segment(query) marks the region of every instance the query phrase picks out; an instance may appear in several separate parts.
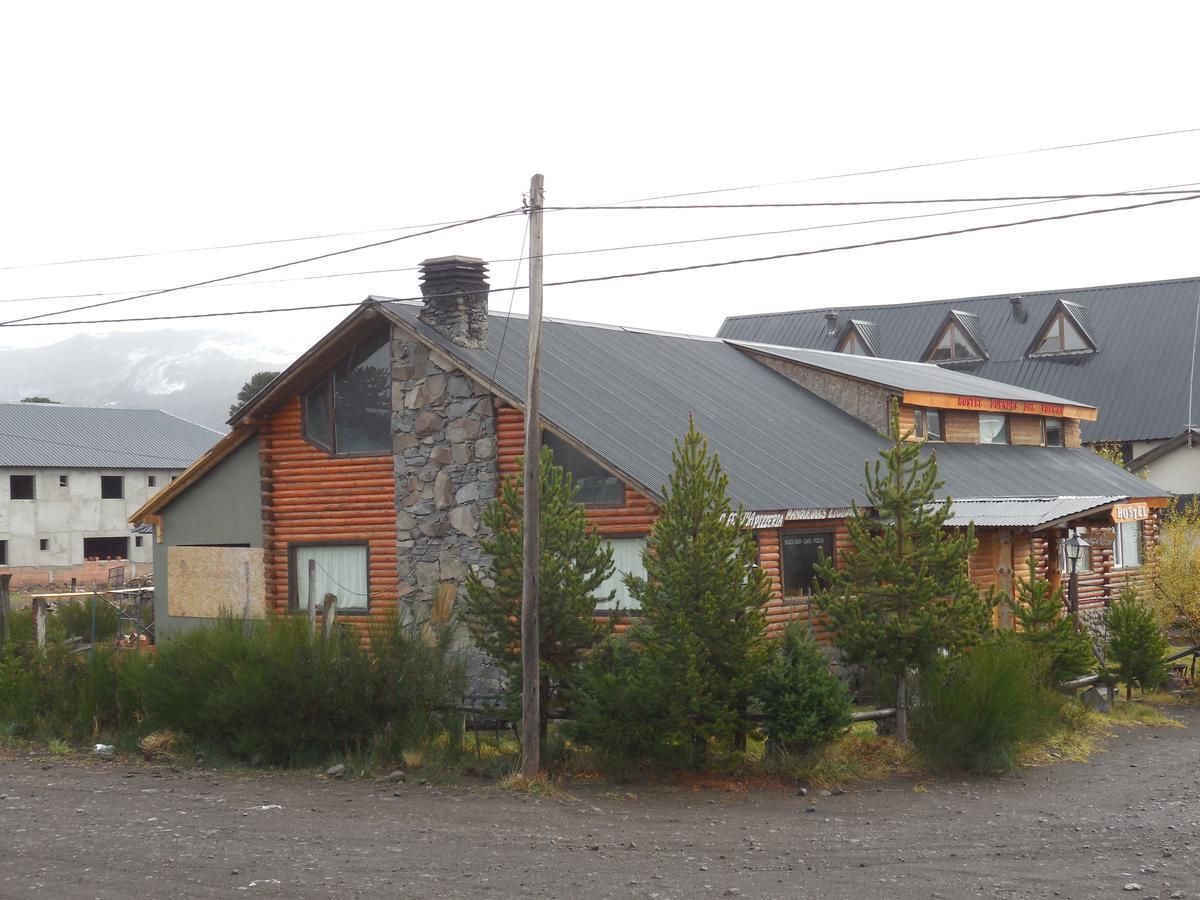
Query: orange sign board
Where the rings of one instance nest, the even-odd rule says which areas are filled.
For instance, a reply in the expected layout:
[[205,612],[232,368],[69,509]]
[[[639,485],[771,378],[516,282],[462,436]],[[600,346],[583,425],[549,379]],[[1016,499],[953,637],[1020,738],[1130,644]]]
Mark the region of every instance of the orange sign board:
[[1057,417],[1094,421],[1097,416],[1096,408],[1069,404],[960,395],[911,391],[905,390],[902,402],[912,405],[946,409],[957,409],[984,412],[995,412]]
[[1112,507],[1112,520],[1117,523],[1143,520],[1150,517],[1150,507],[1147,501],[1117,504]]

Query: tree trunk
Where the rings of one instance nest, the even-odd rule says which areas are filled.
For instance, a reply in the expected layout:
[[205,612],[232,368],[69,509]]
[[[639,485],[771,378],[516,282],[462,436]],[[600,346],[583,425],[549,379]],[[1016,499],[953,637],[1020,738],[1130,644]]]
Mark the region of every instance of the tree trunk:
[[539,728],[540,743],[543,748],[546,745],[549,717],[550,678],[544,676],[541,680],[540,685]]
[[907,675],[903,671],[897,678],[896,689],[896,701],[895,705],[896,711],[896,742],[902,746],[908,743],[908,724],[906,703]]

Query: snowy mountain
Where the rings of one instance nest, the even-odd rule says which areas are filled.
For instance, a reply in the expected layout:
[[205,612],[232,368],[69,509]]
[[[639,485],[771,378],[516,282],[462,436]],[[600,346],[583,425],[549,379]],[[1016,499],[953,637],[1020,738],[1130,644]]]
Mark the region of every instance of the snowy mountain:
[[225,432],[229,408],[241,387],[258,370],[281,371],[291,360],[280,353],[262,349],[251,337],[217,331],[160,330],[151,332],[78,335],[52,345],[0,350],[0,401],[13,401],[35,395],[74,405],[156,408]]

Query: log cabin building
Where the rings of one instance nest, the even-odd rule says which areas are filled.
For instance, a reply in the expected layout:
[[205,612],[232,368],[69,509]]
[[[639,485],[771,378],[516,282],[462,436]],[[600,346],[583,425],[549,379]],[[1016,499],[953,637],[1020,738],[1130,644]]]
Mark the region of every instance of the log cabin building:
[[[1059,542],[1073,529],[1084,529],[1094,540],[1082,577],[1084,604],[1101,606],[1138,567],[1140,547],[1155,534],[1154,510],[1168,501],[1161,490],[1080,446],[1081,426],[1098,415],[1095,407],[932,365],[551,319],[543,323],[542,438],[573,477],[589,520],[614,549],[613,606],[634,615],[620,573],[641,571],[641,555],[671,470],[672,447],[692,416],[722,460],[731,493],[757,534],[761,563],[773,585],[768,615],[772,631],[795,619],[812,621],[813,564],[822,550],[836,560],[845,547],[851,502],[863,503],[863,466],[888,445],[888,406],[899,402],[903,428],[937,455],[944,494],[954,498],[953,526],[975,522],[979,543],[969,565],[973,581],[1008,592],[1030,554],[1043,574],[1059,577]],[[133,516],[155,526],[156,614],[161,634],[213,618],[215,594],[226,609],[284,613],[304,608],[311,560],[315,596],[337,595],[339,616],[364,628],[388,614],[426,609],[437,597],[452,603],[472,569],[488,565],[481,548],[483,508],[497,495],[500,480],[517,472],[525,425],[522,409],[528,322],[521,316],[488,314],[486,268],[479,259],[448,257],[423,263],[422,304],[371,297],[237,413],[228,436]]]

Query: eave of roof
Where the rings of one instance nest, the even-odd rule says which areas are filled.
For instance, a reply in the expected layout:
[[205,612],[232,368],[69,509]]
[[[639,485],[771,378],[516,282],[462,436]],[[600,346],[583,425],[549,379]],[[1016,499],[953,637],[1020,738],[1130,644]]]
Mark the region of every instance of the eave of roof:
[[131,515],[128,521],[134,524],[153,523],[149,517],[159,515],[167,505],[201,477],[257,433],[257,428],[249,425],[241,425],[226,435],[172,481],[153,495],[150,499]]

